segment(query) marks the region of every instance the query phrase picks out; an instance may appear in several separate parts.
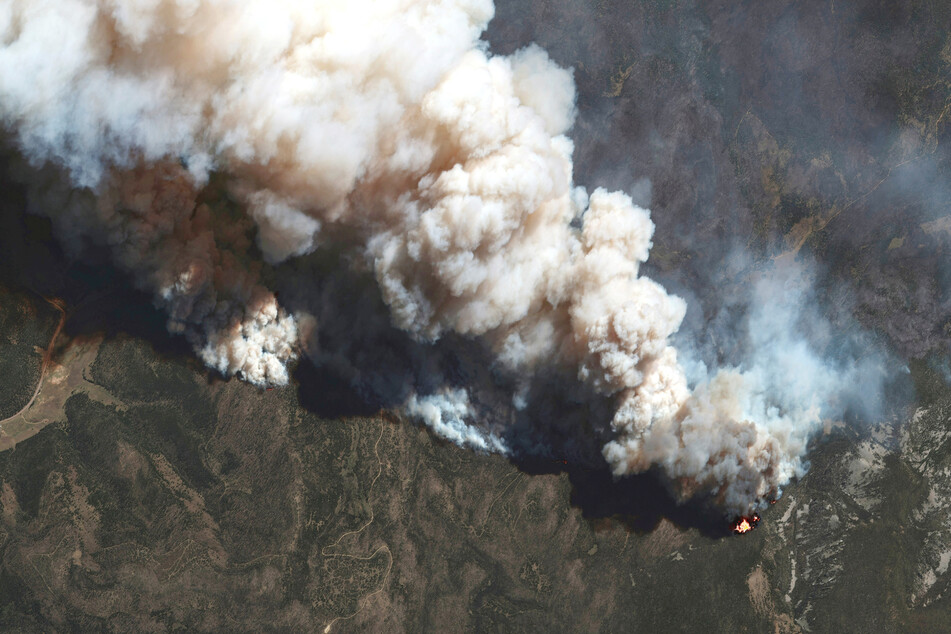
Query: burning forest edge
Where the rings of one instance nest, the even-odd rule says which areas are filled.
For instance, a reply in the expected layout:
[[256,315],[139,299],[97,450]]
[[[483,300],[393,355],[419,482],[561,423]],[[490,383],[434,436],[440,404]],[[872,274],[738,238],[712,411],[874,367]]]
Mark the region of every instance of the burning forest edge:
[[[561,425],[597,427],[602,456],[617,477],[658,468],[669,476],[682,500],[711,491],[726,514],[748,514],[805,470],[805,446],[824,415],[849,400],[842,388],[876,372],[850,357],[833,361],[802,335],[803,307],[813,298],[808,275],[795,266],[778,268],[754,285],[751,315],[744,327],[750,354],[733,366],[707,368],[687,345],[674,347],[688,304],[642,273],[655,237],[650,213],[621,191],[588,190],[574,182],[572,129],[576,114],[574,79],[534,44],[507,56],[492,54],[479,40],[495,10],[486,0],[349,3],[338,5],[250,0],[241,13],[216,0],[195,4],[188,12],[171,0],[150,3],[23,0],[0,26],[0,117],[24,159],[12,170],[29,192],[29,212],[49,217],[64,247],[77,259],[91,246],[105,249],[168,316],[168,330],[186,337],[203,363],[262,387],[287,384],[289,368],[303,353],[319,364],[337,364],[365,393],[382,394],[444,438],[477,451],[514,452],[507,421],[530,421],[531,433],[517,451],[540,451],[560,441],[558,426],[546,427],[540,404],[553,392],[583,395],[584,405]],[[310,262],[328,248],[343,254],[342,265],[374,280],[382,309],[351,324],[334,324],[338,298],[325,290],[342,271],[312,276]],[[382,363],[408,370],[368,382],[358,363],[381,352],[358,347],[387,329],[396,329],[409,343]],[[433,354],[437,343],[464,360],[472,340],[482,349],[462,381]],[[297,289],[294,305],[278,299],[277,284]],[[538,376],[557,377],[545,390],[531,390]],[[336,333],[335,350],[326,350],[327,331]]]

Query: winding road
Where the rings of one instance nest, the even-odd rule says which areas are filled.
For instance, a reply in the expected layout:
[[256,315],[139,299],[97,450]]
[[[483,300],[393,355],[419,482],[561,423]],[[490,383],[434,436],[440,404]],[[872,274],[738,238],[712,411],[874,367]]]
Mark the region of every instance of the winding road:
[[59,322],[45,351],[41,367],[40,376],[33,394],[28,402],[18,411],[14,414],[0,421],[0,426],[24,414],[34,403],[41,389],[49,368],[57,339],[62,330],[67,317],[65,307],[62,301],[58,299],[43,297],[44,300],[60,312],[61,316]]

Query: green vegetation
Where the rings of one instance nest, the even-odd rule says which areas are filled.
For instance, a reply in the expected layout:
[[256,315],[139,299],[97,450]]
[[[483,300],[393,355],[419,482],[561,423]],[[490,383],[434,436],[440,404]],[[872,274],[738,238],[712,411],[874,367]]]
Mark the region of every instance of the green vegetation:
[[39,378],[43,355],[58,322],[59,314],[40,298],[23,293],[13,293],[0,288],[0,378],[0,421],[18,412],[31,398]]
[[[66,403],[67,423],[46,427],[33,439],[0,456],[1,628],[25,630],[62,629],[318,629],[330,623],[336,632],[365,629],[535,631],[544,627],[591,631],[689,631],[703,623],[718,631],[796,631],[795,620],[809,604],[809,618],[825,623],[861,623],[872,630],[937,619],[934,605],[924,612],[907,606],[927,526],[909,526],[907,520],[928,496],[927,479],[914,461],[889,457],[869,489],[880,504],[869,513],[836,485],[863,438],[851,432],[835,432],[816,447],[811,473],[768,512],[761,528],[748,537],[716,539],[664,522],[647,533],[631,532],[614,520],[585,520],[569,502],[572,486],[566,475],[529,476],[499,457],[477,456],[439,442],[408,422],[379,418],[321,420],[298,408],[293,390],[261,391],[236,381],[210,381],[188,361],[162,360],[140,341],[120,337],[104,344],[91,373],[102,388],[125,399],[109,406],[79,393]],[[911,431],[916,444],[926,443],[942,413],[936,412]],[[951,466],[951,451],[942,450],[936,464]]]
[[[839,2],[825,6],[819,19],[778,24],[776,16],[794,14],[792,2],[708,9],[703,3],[667,0],[575,2],[561,1],[498,9],[549,27],[532,32],[563,61],[574,63],[581,94],[577,153],[604,162],[576,168],[594,179],[615,169],[626,187],[634,177],[650,176],[658,231],[650,265],[709,283],[710,295],[726,288],[704,268],[723,263],[715,252],[734,238],[759,262],[776,253],[811,254],[830,270],[827,287],[848,283],[851,312],[910,362],[914,407],[869,427],[833,425],[813,443],[810,472],[765,513],[759,528],[745,538],[713,537],[663,518],[644,527],[625,516],[586,517],[578,483],[587,473],[527,474],[502,458],[464,452],[391,415],[323,420],[301,405],[318,401],[324,386],[308,384],[270,392],[213,376],[188,356],[180,338],[157,353],[163,320],[141,296],[108,291],[121,276],[91,266],[76,273],[55,248],[50,223],[30,217],[21,223],[17,194],[0,196],[0,281],[50,295],[62,291],[74,306],[93,296],[72,324],[86,335],[106,333],[92,365],[64,391],[63,419],[0,455],[0,631],[71,631],[330,631],[655,632],[941,631],[951,620],[951,392],[932,352],[948,342],[946,299],[932,285],[948,253],[944,224],[925,230],[899,202],[921,183],[895,184],[896,167],[912,157],[937,157],[947,136],[951,58],[947,4],[869,2],[867,15]],[[0,291],[0,418],[19,410],[31,397],[58,314],[36,294]],[[223,175],[214,175],[204,201],[221,213],[233,213]],[[333,253],[305,262],[317,277],[339,265]],[[885,65],[876,54],[915,46],[914,53]],[[118,317],[100,320],[99,300]],[[948,164],[937,164],[934,178],[947,177]],[[694,298],[717,307],[717,296]]]

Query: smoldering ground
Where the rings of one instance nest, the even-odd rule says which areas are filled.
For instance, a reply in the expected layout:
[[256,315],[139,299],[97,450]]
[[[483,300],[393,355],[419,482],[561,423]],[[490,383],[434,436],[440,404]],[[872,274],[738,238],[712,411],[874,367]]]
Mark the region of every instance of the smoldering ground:
[[[806,439],[822,417],[842,412],[859,372],[873,395],[875,355],[855,351],[876,345],[847,319],[800,307],[814,291],[792,289],[783,318],[760,314],[756,301],[782,306],[751,274],[788,246],[782,234],[814,210],[807,205],[764,210],[748,203],[748,190],[770,189],[740,169],[748,163],[782,168],[782,149],[769,154],[769,131],[782,108],[742,102],[747,80],[708,68],[693,79],[688,69],[706,61],[718,36],[736,45],[749,20],[770,20],[770,7],[746,16],[694,8],[669,14],[670,24],[617,25],[604,31],[637,44],[629,60],[606,59],[598,37],[611,15],[566,7],[560,13],[583,23],[576,41],[596,60],[575,73],[582,92],[574,165],[562,135],[573,119],[572,85],[538,48],[511,58],[486,56],[475,39],[492,11],[486,3],[447,4],[443,37],[381,11],[372,45],[337,48],[341,41],[367,42],[343,12],[318,25],[309,18],[330,16],[288,2],[260,33],[246,30],[254,14],[220,18],[216,2],[156,18],[148,7],[112,2],[102,14],[120,35],[109,44],[124,62],[114,69],[78,38],[68,73],[51,73],[43,56],[22,43],[43,3],[20,3],[8,29],[6,56],[40,72],[39,88],[69,91],[68,108],[31,111],[30,86],[7,82],[6,122],[36,168],[46,160],[67,169],[70,186],[33,185],[33,210],[48,215],[78,257],[88,241],[106,249],[170,315],[172,327],[187,334],[202,357],[216,368],[261,383],[284,381],[285,365],[302,350],[353,389],[356,401],[408,409],[446,436],[478,448],[598,457],[603,444],[618,474],[660,466],[687,496],[713,489],[729,509],[745,508],[801,472]],[[573,167],[581,184],[628,189],[649,177],[659,244],[644,270],[687,298],[690,309],[636,273],[652,238],[647,217],[622,198],[600,194],[590,207],[570,176]],[[691,395],[668,342],[684,311],[688,326],[676,340],[694,383],[712,381]],[[102,110],[101,94],[122,88],[149,95],[126,109]],[[500,89],[506,100],[490,102],[443,77],[477,78],[491,76],[484,95]],[[793,12],[766,33],[807,33]],[[829,169],[820,161],[794,183],[826,183]],[[494,181],[509,158],[525,168],[523,179]],[[786,381],[788,372],[812,372],[828,379],[819,386]],[[736,118],[724,122],[710,99],[736,100]],[[526,13],[545,45],[552,39],[544,14]],[[185,45],[201,52],[198,69],[175,56]],[[320,33],[319,46],[296,48],[308,28]],[[535,216],[550,234],[527,234],[525,220]],[[809,100],[811,89],[784,92],[786,103]],[[210,121],[192,104],[197,93],[218,118]],[[768,153],[743,155],[747,136]],[[771,54],[781,60],[804,49],[792,45]],[[494,47],[508,54],[529,42],[519,41]],[[381,151],[379,144],[393,129],[402,135]],[[833,340],[832,331],[848,333],[849,347]],[[840,200],[818,191],[818,207]],[[527,138],[512,133],[524,124],[536,131]],[[715,381],[715,367],[739,366]],[[226,181],[215,191],[209,169]],[[431,68],[423,51],[441,55]],[[778,355],[777,341],[796,354]],[[515,129],[496,128],[507,116]]]

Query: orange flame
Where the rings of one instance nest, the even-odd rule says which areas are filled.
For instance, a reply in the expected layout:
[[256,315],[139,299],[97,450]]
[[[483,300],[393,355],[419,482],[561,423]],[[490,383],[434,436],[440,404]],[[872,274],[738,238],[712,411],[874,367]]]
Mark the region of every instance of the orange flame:
[[737,519],[731,524],[731,530],[736,534],[744,534],[750,532],[756,527],[760,520],[759,515],[754,513],[752,516],[748,517],[744,516]]

